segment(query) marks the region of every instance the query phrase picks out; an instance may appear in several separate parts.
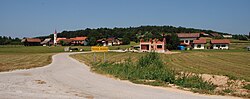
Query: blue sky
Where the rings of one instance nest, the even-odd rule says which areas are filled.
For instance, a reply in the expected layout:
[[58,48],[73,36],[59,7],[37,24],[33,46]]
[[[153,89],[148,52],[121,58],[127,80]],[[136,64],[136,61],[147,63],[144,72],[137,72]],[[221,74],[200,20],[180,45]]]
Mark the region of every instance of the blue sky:
[[123,27],[147,25],[169,25],[203,29],[208,29],[235,34],[248,34],[250,31],[250,0],[0,0],[0,35],[16,37],[31,37],[44,35],[48,35],[54,32],[55,29],[60,32],[64,30],[73,30],[89,28],[93,28],[106,27],[110,28],[117,27]]

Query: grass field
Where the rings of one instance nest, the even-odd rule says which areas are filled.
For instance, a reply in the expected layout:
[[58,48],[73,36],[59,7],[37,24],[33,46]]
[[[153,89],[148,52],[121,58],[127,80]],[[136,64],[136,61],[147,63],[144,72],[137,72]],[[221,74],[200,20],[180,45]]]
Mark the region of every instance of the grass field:
[[[68,46],[50,46],[52,47],[44,46],[31,46],[13,45],[4,45],[0,46],[0,72],[4,71],[8,71],[18,69],[27,69],[37,67],[44,66],[50,63],[51,63],[52,59],[51,56],[57,53],[64,52],[64,48]],[[139,43],[131,42],[131,44],[129,45],[114,46],[110,46],[109,49],[117,50],[118,49],[125,49],[137,44]],[[82,49],[85,51],[90,51],[92,47],[88,46],[71,46],[75,48]]]
[[18,69],[27,69],[37,67],[44,66],[50,63],[51,63],[51,56],[54,54],[52,53],[34,54],[2,54],[1,52],[0,57],[0,72],[3,71],[8,71]]
[[[232,52],[224,51],[226,52],[220,51],[216,52],[216,51],[207,52],[207,51],[189,51],[178,54],[174,54],[170,55],[165,54],[161,54],[161,57],[166,67],[167,66],[173,68],[178,71],[185,71],[197,73],[217,74],[218,75],[226,75],[232,78],[244,79],[248,81],[250,81],[250,52]],[[142,56],[146,54],[144,53],[114,53],[108,52],[110,53],[106,53],[106,60],[110,62],[121,62],[130,57],[132,61],[136,61]],[[93,64],[93,53],[88,53],[90,54],[81,54],[71,56],[77,59],[82,59],[79,61],[85,61],[86,64],[91,65],[92,62]],[[96,61],[98,62],[102,62],[104,57],[103,53],[96,53]]]
[[62,47],[51,47],[35,46],[30,47],[18,46],[0,46],[0,72],[5,71],[7,71],[19,69],[27,69],[37,67],[44,66],[50,63],[51,63],[52,59],[51,56],[56,53],[64,51]]

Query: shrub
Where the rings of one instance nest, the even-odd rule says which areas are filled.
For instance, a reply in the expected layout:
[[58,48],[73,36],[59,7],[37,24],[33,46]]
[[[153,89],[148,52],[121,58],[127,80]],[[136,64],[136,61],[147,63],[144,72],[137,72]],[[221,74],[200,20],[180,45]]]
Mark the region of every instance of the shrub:
[[203,81],[201,77],[197,75],[190,76],[184,75],[184,76],[177,79],[176,78],[175,84],[176,84],[183,87],[190,88],[195,88],[205,90],[213,90],[217,87],[210,82],[204,81]]
[[185,75],[176,79],[175,77],[176,75],[175,71],[172,70],[164,66],[162,61],[160,58],[159,54],[154,52],[151,52],[141,57],[136,63],[132,62],[130,58],[129,58],[122,62],[110,63],[106,62],[97,64],[97,65],[93,67],[93,69],[99,72],[113,75],[115,77],[122,79],[127,79],[135,83],[140,83],[153,85],[155,86],[164,85],[167,83],[175,84],[183,87],[200,89],[205,90],[214,90],[215,86],[211,83],[209,82],[203,81],[201,77],[197,75],[193,76],[189,76]]
[[243,86],[244,89],[250,90],[250,84],[246,84],[248,85]]
[[224,89],[223,92],[228,93],[232,93],[234,91],[230,89]]

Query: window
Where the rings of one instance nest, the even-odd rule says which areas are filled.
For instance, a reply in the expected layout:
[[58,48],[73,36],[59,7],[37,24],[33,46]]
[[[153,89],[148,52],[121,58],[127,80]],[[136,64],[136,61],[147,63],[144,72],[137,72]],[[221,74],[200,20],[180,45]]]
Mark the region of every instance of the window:
[[188,40],[185,40],[185,43],[188,43]]
[[162,45],[157,45],[157,48],[162,48]]
[[201,44],[199,44],[198,43],[197,48],[201,48]]
[[219,48],[220,46],[221,45],[217,45],[215,46]]
[[222,47],[226,47],[226,45],[224,44],[222,45],[220,46]]

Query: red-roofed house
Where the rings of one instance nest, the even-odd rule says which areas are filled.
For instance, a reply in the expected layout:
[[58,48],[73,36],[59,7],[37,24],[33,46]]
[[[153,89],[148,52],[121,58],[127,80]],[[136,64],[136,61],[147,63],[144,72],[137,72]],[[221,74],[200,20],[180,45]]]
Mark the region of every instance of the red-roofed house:
[[205,49],[206,39],[201,39],[197,40],[194,40],[193,43],[193,49]]
[[210,35],[214,38],[221,38],[223,36],[217,33],[210,33]]
[[198,39],[200,37],[200,33],[177,33],[178,37],[180,40],[180,45],[189,46],[193,43],[193,41]]
[[122,43],[122,41],[115,37],[109,37],[111,38],[106,38],[108,39],[104,38],[97,40],[97,43],[102,44],[104,46],[108,46],[121,45]]
[[40,46],[41,40],[38,38],[26,38],[21,41],[22,42],[23,42],[25,46]]
[[87,45],[87,40],[86,42],[87,38],[88,37],[77,37],[73,38],[69,38],[71,39],[65,38],[57,38],[56,42],[58,43],[56,44],[60,44],[63,45],[61,43],[63,42],[67,45]]
[[87,45],[87,40],[86,42],[87,38],[88,37],[77,37],[73,38],[69,38],[73,41],[71,43],[75,45]]
[[230,41],[227,39],[213,39],[215,40],[211,40],[212,48],[215,49],[229,49],[229,47]]
[[163,41],[162,41],[155,39],[154,40],[150,39],[149,41],[145,41],[141,39],[140,42],[140,51],[145,52],[151,52],[152,51],[164,53],[165,52],[165,48],[166,40],[164,37]]

